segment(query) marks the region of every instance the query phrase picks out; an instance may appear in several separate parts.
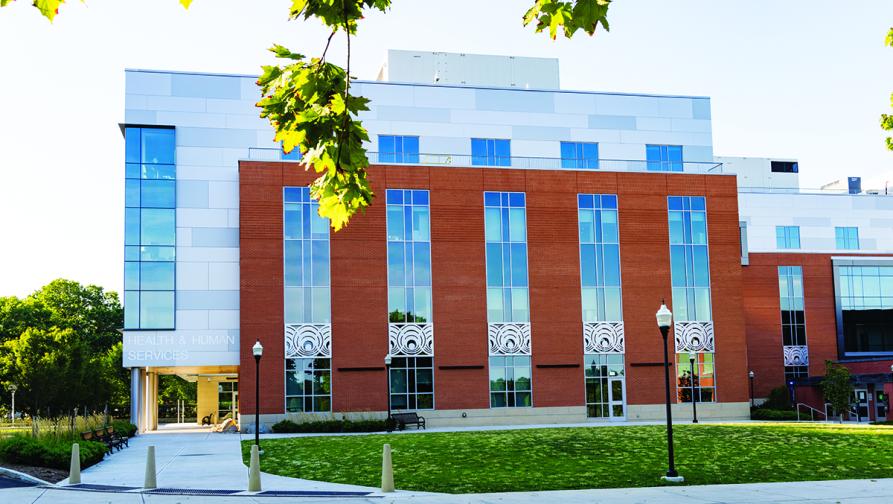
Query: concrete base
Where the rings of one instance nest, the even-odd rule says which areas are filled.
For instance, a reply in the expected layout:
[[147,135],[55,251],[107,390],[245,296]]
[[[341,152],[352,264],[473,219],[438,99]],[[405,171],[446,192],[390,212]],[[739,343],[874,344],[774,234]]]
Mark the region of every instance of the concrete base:
[[[697,403],[697,414],[699,420],[746,420],[750,418],[750,402],[738,402],[736,403]],[[665,419],[665,404],[650,404],[648,405],[627,405],[627,420],[636,421],[656,421]],[[691,422],[693,415],[691,403],[671,404],[673,420],[682,423]]]
[[668,483],[679,484],[684,483],[684,477],[680,476],[671,477],[669,476],[663,476],[662,475],[661,480]]

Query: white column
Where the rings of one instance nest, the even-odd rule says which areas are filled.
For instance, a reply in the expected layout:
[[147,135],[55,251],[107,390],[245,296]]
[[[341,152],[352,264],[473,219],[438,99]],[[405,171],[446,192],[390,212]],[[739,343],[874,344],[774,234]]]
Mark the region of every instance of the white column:
[[131,384],[130,397],[131,401],[130,410],[130,422],[139,428],[140,424],[140,368],[131,368]]

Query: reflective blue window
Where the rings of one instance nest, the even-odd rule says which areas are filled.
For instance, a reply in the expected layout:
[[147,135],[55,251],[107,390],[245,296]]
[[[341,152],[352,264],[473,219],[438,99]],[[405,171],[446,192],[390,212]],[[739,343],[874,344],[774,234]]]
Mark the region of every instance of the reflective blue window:
[[425,323],[433,321],[431,266],[430,214],[428,190],[417,190],[387,189],[386,194],[387,210],[388,284],[388,320],[393,323]]
[[174,329],[176,217],[175,129],[170,128],[147,128],[127,127],[125,134],[125,329]]
[[283,192],[284,287],[285,313],[285,322],[289,324],[312,323],[331,323],[331,297],[329,221],[318,215],[318,203],[310,198],[309,187],[284,187]]
[[573,169],[598,169],[598,157],[598,143],[566,142],[561,142],[561,164],[562,168]]
[[528,267],[526,233],[526,206],[524,193],[485,192],[484,196],[487,286],[488,321],[492,323],[503,322],[529,322]]
[[710,276],[705,197],[671,196],[668,200],[668,209],[670,244],[670,256],[673,308],[675,318],[680,321],[712,321],[712,314],[710,292]]
[[800,239],[799,226],[776,226],[776,241],[778,249],[800,249]]
[[477,166],[511,166],[510,140],[504,139],[491,139],[471,138],[472,156],[472,165]]
[[407,136],[379,135],[378,138],[379,163],[419,163],[419,136]]
[[[289,153],[281,152],[281,159],[284,160],[294,161],[298,161],[302,159],[302,154],[299,147],[295,146]],[[280,143],[280,148],[282,147]]]
[[859,242],[858,227],[835,227],[835,236],[836,248],[839,250],[860,250]]
[[646,145],[646,163],[648,171],[658,171],[683,172],[683,151],[682,146],[664,145]]
[[578,214],[583,318],[583,322],[608,321],[622,321],[622,313],[617,200],[615,195],[581,194],[578,197]]

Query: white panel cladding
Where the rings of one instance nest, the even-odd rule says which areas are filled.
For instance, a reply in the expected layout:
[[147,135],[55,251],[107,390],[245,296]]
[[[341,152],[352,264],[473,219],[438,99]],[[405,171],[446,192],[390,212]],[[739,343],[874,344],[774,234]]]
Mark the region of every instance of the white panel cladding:
[[285,324],[285,358],[293,358],[331,357],[331,324]]
[[809,364],[808,351],[808,347],[804,345],[802,346],[783,346],[784,366],[805,366]]
[[[893,196],[861,194],[855,195],[837,194],[769,193],[740,192],[739,197],[739,211],[741,219],[747,222],[747,243],[749,252],[778,252],[776,241],[776,226],[799,226],[801,246],[796,252],[831,253],[859,253],[872,254],[893,252],[893,233],[889,232],[893,224]],[[835,227],[858,227],[860,250],[856,251],[849,250],[841,251],[836,249]]]
[[433,334],[433,323],[389,323],[389,354],[397,356],[433,356],[434,349]]
[[675,347],[676,353],[685,353],[689,352],[702,353],[709,353],[715,351],[714,337],[714,327],[713,322],[681,322],[677,321],[674,325]]
[[488,329],[489,354],[492,356],[509,355],[531,355],[531,327],[530,323],[489,323]]
[[625,353],[625,347],[624,322],[584,322],[583,329],[584,353],[591,354],[621,354]]

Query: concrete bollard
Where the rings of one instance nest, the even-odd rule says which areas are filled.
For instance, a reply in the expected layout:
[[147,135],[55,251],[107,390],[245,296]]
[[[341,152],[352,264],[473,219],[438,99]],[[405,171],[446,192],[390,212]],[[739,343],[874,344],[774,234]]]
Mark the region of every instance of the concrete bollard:
[[147,452],[146,468],[143,488],[148,489],[155,489],[157,486],[155,456],[155,446],[149,446]]
[[389,444],[384,444],[383,449],[381,485],[381,492],[386,493],[394,492],[395,490],[392,461],[391,448]]
[[80,484],[81,482],[80,466],[79,443],[73,443],[71,449],[70,469],[69,478],[69,484]]
[[259,466],[259,448],[256,444],[251,446],[249,471],[248,490],[250,492],[261,492],[261,480]]

